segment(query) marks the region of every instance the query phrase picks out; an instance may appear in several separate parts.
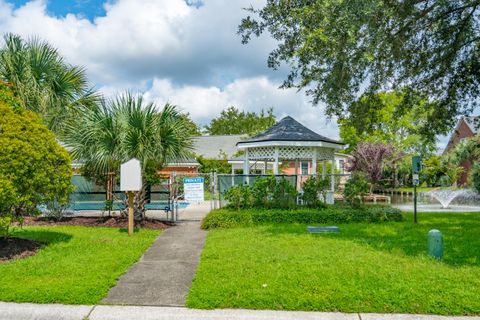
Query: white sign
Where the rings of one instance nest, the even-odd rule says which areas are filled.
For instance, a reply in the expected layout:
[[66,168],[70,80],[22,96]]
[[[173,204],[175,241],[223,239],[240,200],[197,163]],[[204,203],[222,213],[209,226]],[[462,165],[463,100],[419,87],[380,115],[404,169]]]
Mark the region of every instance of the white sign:
[[142,188],[142,179],[140,161],[134,158],[121,165],[120,172],[120,191],[140,191]]
[[204,178],[202,177],[196,177],[192,178],[185,178],[183,179],[184,185],[184,197],[187,202],[203,202],[204,200]]
[[413,174],[412,178],[413,182],[413,185],[418,185],[419,183],[419,174]]

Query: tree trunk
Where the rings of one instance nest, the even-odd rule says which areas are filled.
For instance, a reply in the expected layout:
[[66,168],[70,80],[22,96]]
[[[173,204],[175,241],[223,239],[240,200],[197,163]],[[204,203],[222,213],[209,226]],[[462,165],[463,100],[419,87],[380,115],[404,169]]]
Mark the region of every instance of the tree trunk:
[[143,182],[141,191],[137,192],[135,196],[134,203],[134,216],[135,222],[139,222],[145,219],[146,215],[145,202],[146,204],[146,191],[147,183]]
[[395,164],[393,169],[394,179],[394,188],[397,188],[399,184],[398,181],[397,167]]

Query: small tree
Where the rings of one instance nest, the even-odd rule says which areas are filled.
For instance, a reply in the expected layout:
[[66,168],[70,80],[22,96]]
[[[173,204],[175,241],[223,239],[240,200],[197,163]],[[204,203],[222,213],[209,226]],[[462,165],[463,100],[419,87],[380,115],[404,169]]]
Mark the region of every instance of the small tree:
[[72,171],[68,152],[58,144],[54,136],[41,121],[37,115],[30,111],[24,110],[5,86],[0,84],[0,213],[0,232],[6,234],[12,222],[22,222],[22,216],[38,213],[37,205],[53,202],[60,204],[67,204],[69,194],[73,189],[71,183]]
[[385,162],[393,155],[393,148],[389,145],[381,143],[362,142],[364,143],[359,143],[351,155],[354,156],[347,163],[346,169],[349,171],[357,171],[365,173],[370,183],[370,193],[372,193],[375,187],[382,177]]
[[363,204],[363,199],[369,188],[368,183],[365,178],[365,174],[359,172],[355,172],[352,176],[347,182],[345,186],[344,195],[345,201],[353,207],[357,207]]
[[220,116],[211,120],[210,124],[205,127],[207,133],[211,135],[234,134],[241,134],[254,135],[264,131],[275,124],[276,117],[273,114],[273,108],[269,108],[266,112],[262,109],[259,114],[252,112],[241,111],[233,106],[232,106],[221,112]]
[[[323,206],[326,202],[326,192],[329,188],[330,182],[326,179],[322,179],[318,177],[314,177],[312,176],[307,179],[303,184],[303,200],[304,204],[308,207],[318,207]],[[322,197],[323,201],[319,198]]]

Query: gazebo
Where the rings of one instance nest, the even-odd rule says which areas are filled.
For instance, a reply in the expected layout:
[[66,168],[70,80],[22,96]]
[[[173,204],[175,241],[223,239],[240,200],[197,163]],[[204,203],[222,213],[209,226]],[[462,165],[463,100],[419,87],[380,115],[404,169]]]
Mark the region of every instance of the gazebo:
[[[260,161],[264,162],[262,167],[267,168],[268,163],[273,162],[273,174],[279,175],[279,161],[295,161],[295,175],[298,175],[298,161],[307,161],[311,162],[311,171],[314,176],[317,171],[317,163],[320,161],[323,165],[322,176],[325,177],[326,169],[326,162],[331,160],[333,169],[335,166],[335,151],[343,149],[345,144],[318,134],[307,128],[291,117],[287,116],[282,119],[263,133],[237,143],[238,148],[245,151],[245,155],[243,161],[244,174],[248,174],[250,170],[250,161]],[[334,191],[334,173],[332,169],[331,180],[331,190]]]

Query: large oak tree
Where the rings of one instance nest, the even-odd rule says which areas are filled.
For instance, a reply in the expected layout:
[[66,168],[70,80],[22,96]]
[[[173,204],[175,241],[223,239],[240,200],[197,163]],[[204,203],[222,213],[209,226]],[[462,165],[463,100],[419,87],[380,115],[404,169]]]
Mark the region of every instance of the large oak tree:
[[480,41],[479,0],[268,0],[263,8],[249,8],[249,14],[238,27],[244,43],[250,42],[251,37],[267,32],[278,41],[278,46],[268,56],[268,65],[275,69],[285,62],[292,68],[282,87],[305,88],[315,104],[322,101],[327,103],[326,113],[330,115],[342,116],[348,105],[358,98],[362,92],[375,92],[401,87],[408,87],[436,102],[435,111],[431,113],[423,130],[444,133],[453,125],[457,114],[473,110],[480,94]]

